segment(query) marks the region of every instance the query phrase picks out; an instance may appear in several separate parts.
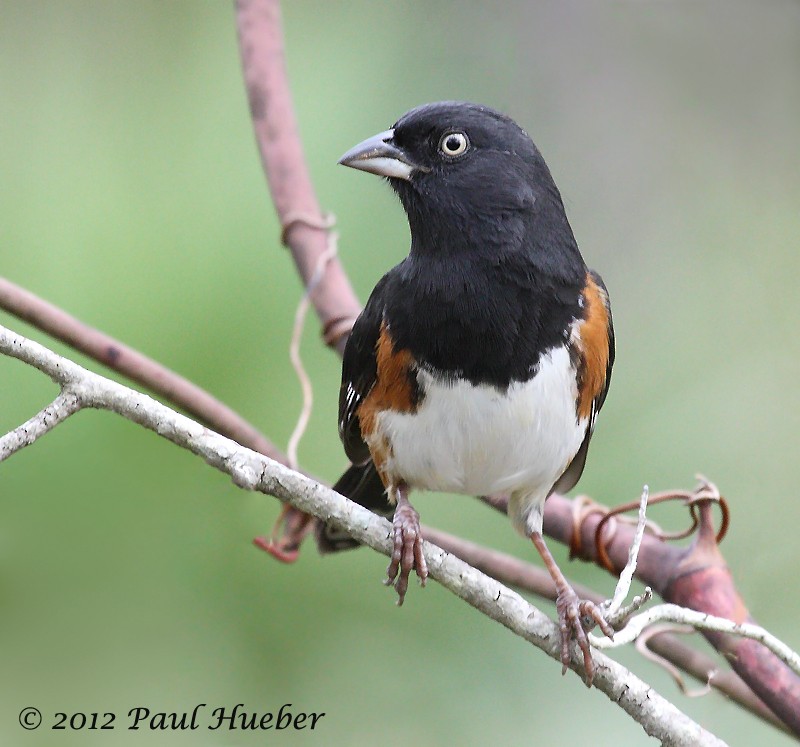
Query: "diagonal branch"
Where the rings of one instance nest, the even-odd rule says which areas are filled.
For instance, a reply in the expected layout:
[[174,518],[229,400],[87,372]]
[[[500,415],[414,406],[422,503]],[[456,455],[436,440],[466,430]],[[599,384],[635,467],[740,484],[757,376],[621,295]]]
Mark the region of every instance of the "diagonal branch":
[[[201,457],[209,464],[230,475],[237,486],[275,496],[314,516],[344,529],[362,543],[385,555],[391,552],[391,527],[387,521],[309,478],[228,439],[173,411],[149,397],[89,371],[34,342],[0,326],[0,352],[29,364],[76,393],[82,406],[109,410],[143,426]],[[424,542],[423,549],[432,577],[469,604],[542,650],[558,662],[560,655],[559,635],[555,623],[515,592],[432,544]],[[647,733],[669,745],[692,747],[712,746],[721,747],[724,743],[694,722],[645,683],[612,659],[597,652],[595,686],[639,723]],[[572,668],[579,673],[582,668],[582,658],[573,650]]]
[[122,374],[132,381],[149,389],[213,428],[242,444],[276,459],[281,460],[280,451],[262,434],[239,414],[194,383],[140,352],[79,320],[62,309],[0,276],[0,307],[102,364]]
[[[85,324],[53,304],[0,277],[0,307],[117,371],[136,383],[149,388],[219,432],[288,466],[287,457],[250,423],[191,382],[114,338]],[[499,581],[534,593],[551,601],[556,598],[551,576],[538,567],[496,550],[487,548],[427,526],[424,532],[426,538]],[[717,668],[712,659],[690,648],[675,636],[661,634],[648,638],[647,645],[660,656],[702,682]],[[773,716],[733,672],[717,672],[711,685],[760,717],[777,725]],[[0,440],[0,461],[42,435],[30,429],[41,413]],[[602,597],[588,588],[573,584],[580,597],[602,602]],[[30,439],[17,446],[18,432],[26,432]],[[45,419],[54,426],[47,411],[55,402],[43,411]]]
[[26,422],[4,436],[0,437],[0,462],[32,443],[83,407],[75,393],[68,388],[64,388],[55,399],[55,400]]

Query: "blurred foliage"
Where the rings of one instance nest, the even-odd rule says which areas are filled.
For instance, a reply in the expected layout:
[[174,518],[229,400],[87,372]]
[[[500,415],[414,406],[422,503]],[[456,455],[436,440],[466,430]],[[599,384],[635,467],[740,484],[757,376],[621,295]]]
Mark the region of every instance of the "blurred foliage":
[[[342,258],[362,299],[384,271],[403,256],[409,239],[402,211],[379,180],[336,167],[341,152],[422,101],[466,97],[506,110],[530,131],[551,165],[586,259],[603,273],[613,299],[619,346],[614,381],[580,489],[609,504],[636,497],[644,481],[656,489],[691,486],[697,470],[717,481],[733,508],[733,526],[723,549],[754,616],[797,649],[796,539],[800,344],[797,294],[800,224],[800,5],[792,2],[511,2],[503,4],[420,2],[323,4],[299,0],[284,8],[289,67],[302,134],[321,203],[338,216]],[[281,566],[249,545],[278,515],[275,501],[240,491],[197,459],[111,414],[84,412],[0,468],[0,742],[11,745],[262,744],[269,734],[197,731],[145,736],[119,728],[113,732],[22,732],[16,718],[23,705],[53,711],[186,710],[198,703],[276,710],[283,704],[328,714],[315,732],[282,733],[283,744],[395,745],[577,743],[636,745],[648,742],[638,726],[570,675],[436,586],[412,590],[402,611],[379,582],[386,562],[367,550],[321,560],[309,544],[296,566]],[[300,289],[267,196],[243,94],[232,7],[223,2],[0,1],[0,273],[199,382],[284,444],[296,418],[300,395],[286,355],[290,326]],[[316,407],[300,453],[305,467],[332,480],[344,464],[334,425],[340,361],[320,344],[312,321],[302,349],[315,383]],[[733,743],[791,743],[715,695],[686,701],[663,673],[626,650],[618,656],[703,724]],[[526,557],[534,557],[504,519],[463,498],[419,496],[423,520]],[[52,384],[14,361],[0,359],[0,432],[20,424],[55,394]],[[613,581],[594,568],[570,565],[572,577],[609,592]],[[0,313],[1,323],[65,351],[27,326]],[[684,517],[663,512],[655,518],[676,526]]]

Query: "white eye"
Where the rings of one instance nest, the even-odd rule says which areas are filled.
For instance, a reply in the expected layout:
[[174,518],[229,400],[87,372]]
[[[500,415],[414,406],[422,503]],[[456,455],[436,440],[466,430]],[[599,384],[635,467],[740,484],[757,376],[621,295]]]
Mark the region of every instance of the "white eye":
[[469,141],[465,133],[461,132],[451,132],[445,134],[441,139],[439,145],[440,152],[449,157],[455,157],[464,153],[469,148]]

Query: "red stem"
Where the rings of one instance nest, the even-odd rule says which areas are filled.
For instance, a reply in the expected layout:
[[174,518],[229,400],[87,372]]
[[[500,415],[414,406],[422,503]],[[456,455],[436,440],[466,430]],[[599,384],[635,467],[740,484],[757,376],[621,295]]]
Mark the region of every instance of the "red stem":
[[73,317],[65,311],[0,276],[0,307],[110,368],[143,385],[179,407],[192,416],[222,434],[277,461],[285,459],[281,453],[266,437],[240,415],[194,383],[134,349]]
[[[283,229],[283,239],[290,249],[303,282],[307,285],[328,242],[327,230],[311,181],[298,132],[286,68],[279,0],[237,0],[236,16],[243,70],[255,135],[273,202]],[[360,312],[361,307],[338,260],[334,258],[328,264],[324,278],[314,290],[311,297],[323,327],[323,335],[327,344],[341,352],[353,322]]]

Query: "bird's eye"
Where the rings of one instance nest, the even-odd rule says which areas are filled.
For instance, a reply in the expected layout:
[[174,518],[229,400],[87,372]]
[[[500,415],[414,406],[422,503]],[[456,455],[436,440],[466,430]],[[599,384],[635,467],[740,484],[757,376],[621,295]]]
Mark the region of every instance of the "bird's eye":
[[462,155],[469,148],[469,141],[465,133],[461,132],[449,132],[442,137],[439,144],[439,149],[441,153],[449,157],[456,157]]

